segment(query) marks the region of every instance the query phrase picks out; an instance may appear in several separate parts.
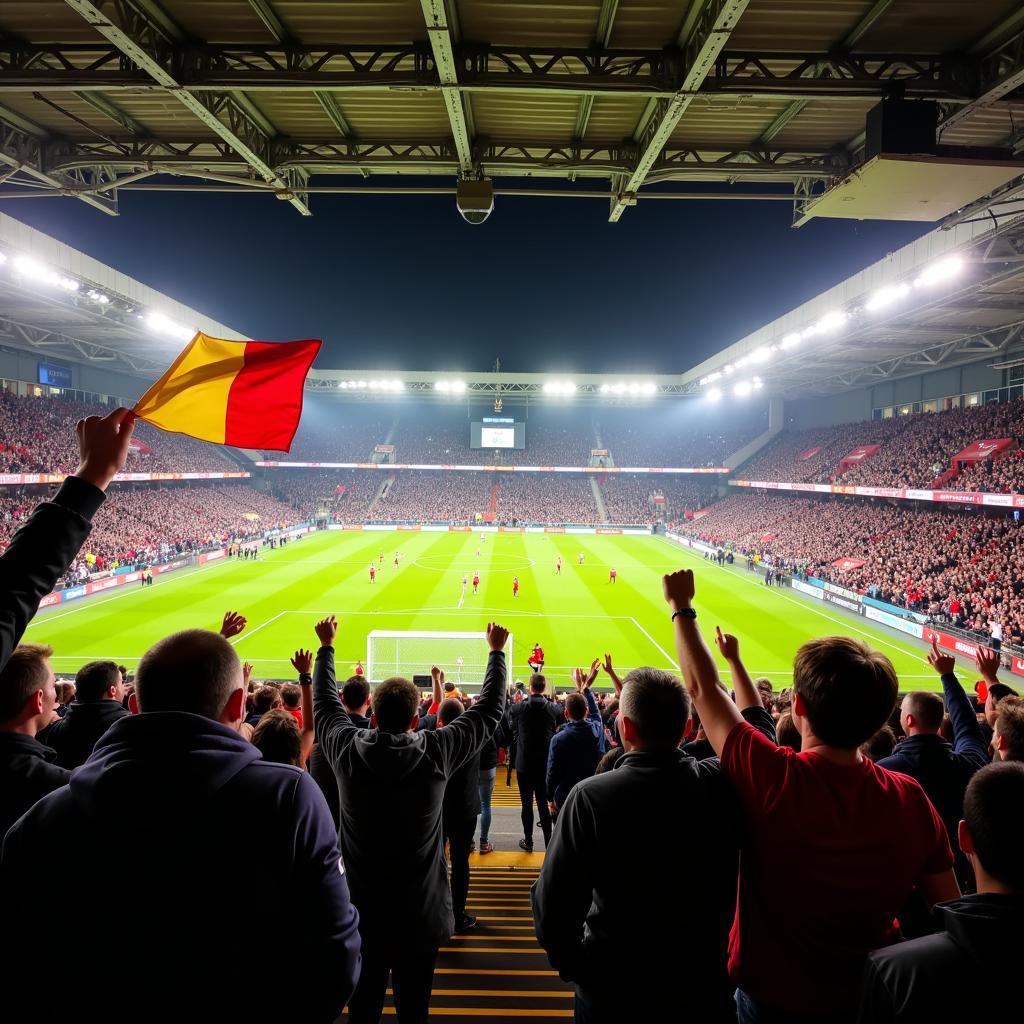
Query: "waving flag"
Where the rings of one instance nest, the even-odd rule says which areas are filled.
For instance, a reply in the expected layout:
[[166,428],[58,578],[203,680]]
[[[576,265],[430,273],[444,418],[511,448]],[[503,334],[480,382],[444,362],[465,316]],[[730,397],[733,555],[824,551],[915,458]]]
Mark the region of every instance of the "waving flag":
[[134,406],[135,415],[157,427],[214,443],[287,452],[300,421],[305,377],[321,346],[319,339],[287,342],[234,341],[214,338],[199,332],[158,380]]

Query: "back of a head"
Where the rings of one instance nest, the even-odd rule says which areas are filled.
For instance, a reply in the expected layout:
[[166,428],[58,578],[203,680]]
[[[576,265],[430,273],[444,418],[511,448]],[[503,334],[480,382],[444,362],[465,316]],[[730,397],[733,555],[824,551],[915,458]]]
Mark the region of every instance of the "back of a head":
[[45,687],[49,676],[49,670],[46,663],[53,653],[52,646],[39,644],[20,644],[13,652],[0,673],[0,722],[7,722],[18,716],[31,696]]
[[794,664],[794,691],[803,699],[806,715],[814,734],[823,744],[849,750],[856,749],[873,735],[889,717],[898,696],[898,680],[890,659],[858,640],[840,635],[808,641],[798,650]]
[[341,695],[342,702],[349,711],[354,711],[363,708],[369,700],[370,694],[370,686],[363,676],[353,676],[348,679],[342,688]]
[[779,718],[776,724],[776,732],[778,747],[788,747],[797,752],[801,751],[802,743],[802,737],[799,730],[793,720],[790,711],[785,711]]
[[988,874],[1017,893],[1024,892],[1024,816],[1019,812],[1024,803],[1024,762],[1006,761],[987,766],[975,774],[968,785],[964,801],[964,819],[973,840],[975,854]]
[[534,694],[544,694],[546,687],[546,677],[540,673],[534,673],[530,676],[529,685],[530,692]]
[[928,733],[938,733],[941,728],[945,714],[945,707],[942,697],[936,693],[925,691],[915,691],[910,693],[904,698],[903,707],[903,714],[914,717],[917,728]]
[[1016,697],[1006,697],[998,703],[995,729],[1001,741],[1001,755],[1004,760],[1015,761],[1024,761],[1024,698]]
[[204,630],[192,629],[170,635],[150,648],[140,661],[135,682],[138,705],[141,712],[171,711],[195,714],[217,721],[233,691],[243,688],[242,666],[234,649],[220,634]]
[[664,670],[648,667],[641,667],[632,670],[625,678],[620,698],[620,715],[631,720],[638,738],[648,749],[672,749],[680,745],[690,714],[691,702],[687,690],[676,676]]
[[988,688],[988,694],[990,699],[997,704],[1007,697],[1018,695],[1016,690],[1004,683],[997,682],[992,684]]
[[76,697],[77,701],[84,703],[101,701],[107,697],[110,689],[117,686],[121,681],[121,673],[119,667],[113,661],[93,661],[80,668],[75,677]]
[[877,762],[891,755],[896,747],[896,735],[889,725],[885,724],[870,738],[860,746],[861,753],[872,761]]
[[378,684],[373,694],[373,706],[378,730],[387,733],[402,733],[408,731],[413,720],[417,715],[419,704],[419,694],[414,684],[409,680],[399,677],[392,677]]
[[266,684],[256,691],[253,697],[253,704],[255,713],[262,715],[274,709],[281,696],[280,688],[274,684]]
[[270,711],[263,716],[253,731],[252,742],[260,751],[265,761],[301,766],[301,736],[298,724],[294,716],[287,711],[278,709]]
[[281,698],[286,708],[295,709],[299,707],[301,699],[301,689],[297,684],[291,683],[286,683],[281,688]]
[[587,704],[585,699],[581,693],[570,693],[565,699],[565,709],[570,719],[574,721],[581,721],[585,719],[587,714]]
[[461,715],[465,710],[461,701],[453,697],[445,699],[440,703],[437,714],[437,720],[439,725],[444,726],[448,725]]
[[601,757],[595,769],[595,775],[600,775],[612,770],[616,765],[618,761],[625,753],[623,748],[621,746],[611,748]]

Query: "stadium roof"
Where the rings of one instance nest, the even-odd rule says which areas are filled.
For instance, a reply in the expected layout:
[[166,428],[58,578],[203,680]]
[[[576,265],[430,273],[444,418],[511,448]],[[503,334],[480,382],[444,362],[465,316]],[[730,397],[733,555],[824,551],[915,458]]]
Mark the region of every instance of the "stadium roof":
[[[8,166],[3,196],[70,194],[106,213],[117,213],[117,188],[265,191],[309,215],[317,190],[393,188],[395,175],[540,177],[589,182],[593,194],[609,197],[613,222],[657,181],[782,184],[801,214],[806,198],[840,179],[862,159],[867,110],[895,92],[939,102],[943,145],[1017,149],[1022,122],[1024,10],[1015,0],[484,0],[364,0],[358,3],[249,0],[17,0],[0,5],[0,162]],[[359,180],[337,185],[340,174]]]

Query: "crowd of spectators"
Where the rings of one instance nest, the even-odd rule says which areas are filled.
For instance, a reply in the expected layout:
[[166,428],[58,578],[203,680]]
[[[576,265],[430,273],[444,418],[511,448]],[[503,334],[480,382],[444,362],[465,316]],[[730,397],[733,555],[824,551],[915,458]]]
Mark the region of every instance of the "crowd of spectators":
[[[0,473],[72,473],[76,467],[78,455],[74,442],[74,424],[83,417],[109,412],[102,407],[74,401],[47,397],[20,397],[0,388]],[[124,472],[133,473],[157,472],[222,472],[239,471],[240,466],[224,455],[219,448],[179,434],[167,433],[139,421],[132,437],[137,446],[130,450]]]
[[597,523],[600,519],[589,478],[582,474],[512,474],[501,476],[498,509],[499,521],[506,524],[521,525],[532,523]]
[[282,501],[287,502],[301,519],[311,520],[325,512],[328,517],[343,521],[356,521],[368,518],[375,498],[386,478],[385,472],[376,470],[328,470],[296,469],[296,470],[271,470],[267,478],[274,495]]
[[606,474],[600,478],[600,488],[607,519],[610,523],[652,523],[656,518],[654,508],[651,477],[645,475]]
[[[932,487],[936,480],[952,468],[953,457],[977,441],[1009,438],[1015,451],[1024,437],[1024,398],[1012,401],[876,420],[783,432],[739,472],[745,479],[790,482],[840,482],[844,485],[924,489]],[[1024,466],[1012,451],[1006,456],[968,466],[941,485],[946,489],[1010,492],[1024,487]],[[873,455],[840,472],[840,461],[858,446],[881,445]],[[813,449],[821,449],[806,460],[798,457]]]
[[[766,560],[788,572],[811,574],[895,605],[918,611],[989,637],[993,623],[1000,623],[1007,642],[1024,643],[1024,529],[1009,516],[977,512],[922,509],[903,504],[818,498],[808,499],[771,494],[747,494],[730,497],[712,507],[706,515],[681,529],[710,544],[731,545],[743,554]],[[860,560],[864,565],[844,569],[832,564],[843,559]]]
[[416,522],[439,520],[474,521],[476,516],[489,512],[492,490],[497,483],[492,474],[476,472],[445,472],[404,470],[396,472],[374,508],[373,519],[387,522],[411,521]]
[[[378,1024],[390,989],[399,1021],[427,1024],[438,952],[481,951],[457,941],[481,923],[468,910],[471,841],[494,786],[500,747],[516,767],[524,833],[520,849],[533,853],[538,824],[546,851],[530,904],[531,923],[554,971],[574,985],[576,1024],[687,1019],[723,1024],[802,1020],[834,1024],[888,1024],[977,1018],[979,963],[1020,947],[1024,858],[1024,705],[998,677],[999,655],[982,647],[975,660],[988,692],[983,705],[963,690],[956,658],[933,645],[927,658],[943,691],[902,693],[887,656],[846,635],[811,639],[796,651],[790,687],[750,678],[737,637],[716,628],[714,642],[731,684],[731,693],[696,621],[703,583],[688,569],[660,581],[680,673],[639,666],[620,679],[610,653],[571,673],[576,691],[552,701],[538,644],[528,687],[509,689],[508,631],[493,621],[485,629],[489,656],[478,696],[463,694],[435,666],[427,699],[407,678],[338,680],[334,658],[339,621],[328,615],[296,641],[293,684],[258,686],[229,641],[249,626],[244,615],[228,611],[218,633],[193,628],[160,639],[143,655],[133,680],[113,661],[90,662],[58,693],[46,643],[20,643],[41,599],[89,544],[112,480],[126,460],[131,426],[121,411],[83,427],[79,472],[32,512],[0,561],[0,947],[7,1016],[13,1021],[136,1020],[142,1005],[155,1020],[179,1020],[201,1011],[209,1019],[328,1024],[346,1007],[352,1024]],[[299,950],[296,984],[235,984],[252,966],[253,950]],[[74,954],[63,958],[59,984],[38,984],[38,961],[56,933]],[[991,984],[983,1005],[994,1019],[1012,1020],[1020,1005],[1013,984]],[[258,913],[210,912],[225,896],[225,873],[210,866],[228,865],[233,892],[258,895]],[[111,865],[132,865],[131,899],[111,899]],[[871,545],[898,534],[884,507],[866,527]],[[757,531],[738,506],[724,502],[717,527]],[[129,940],[140,953],[111,983],[110,957]],[[977,517],[973,542],[987,551],[996,538]],[[591,688],[603,669],[615,698],[596,700]],[[780,884],[797,864],[799,885]],[[71,862],[74,884],[58,884]],[[836,510],[817,504],[821,522]]]

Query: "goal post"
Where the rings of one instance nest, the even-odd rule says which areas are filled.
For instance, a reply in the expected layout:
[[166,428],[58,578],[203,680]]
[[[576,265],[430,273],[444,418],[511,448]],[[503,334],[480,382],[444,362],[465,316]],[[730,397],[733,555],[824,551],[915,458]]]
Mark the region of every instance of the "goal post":
[[[367,677],[374,682],[394,676],[411,677],[429,674],[431,667],[436,664],[445,671],[446,681],[473,688],[481,687],[488,660],[490,649],[484,632],[402,631],[373,630],[367,636]],[[505,648],[507,666],[513,665],[513,637],[510,633]]]

